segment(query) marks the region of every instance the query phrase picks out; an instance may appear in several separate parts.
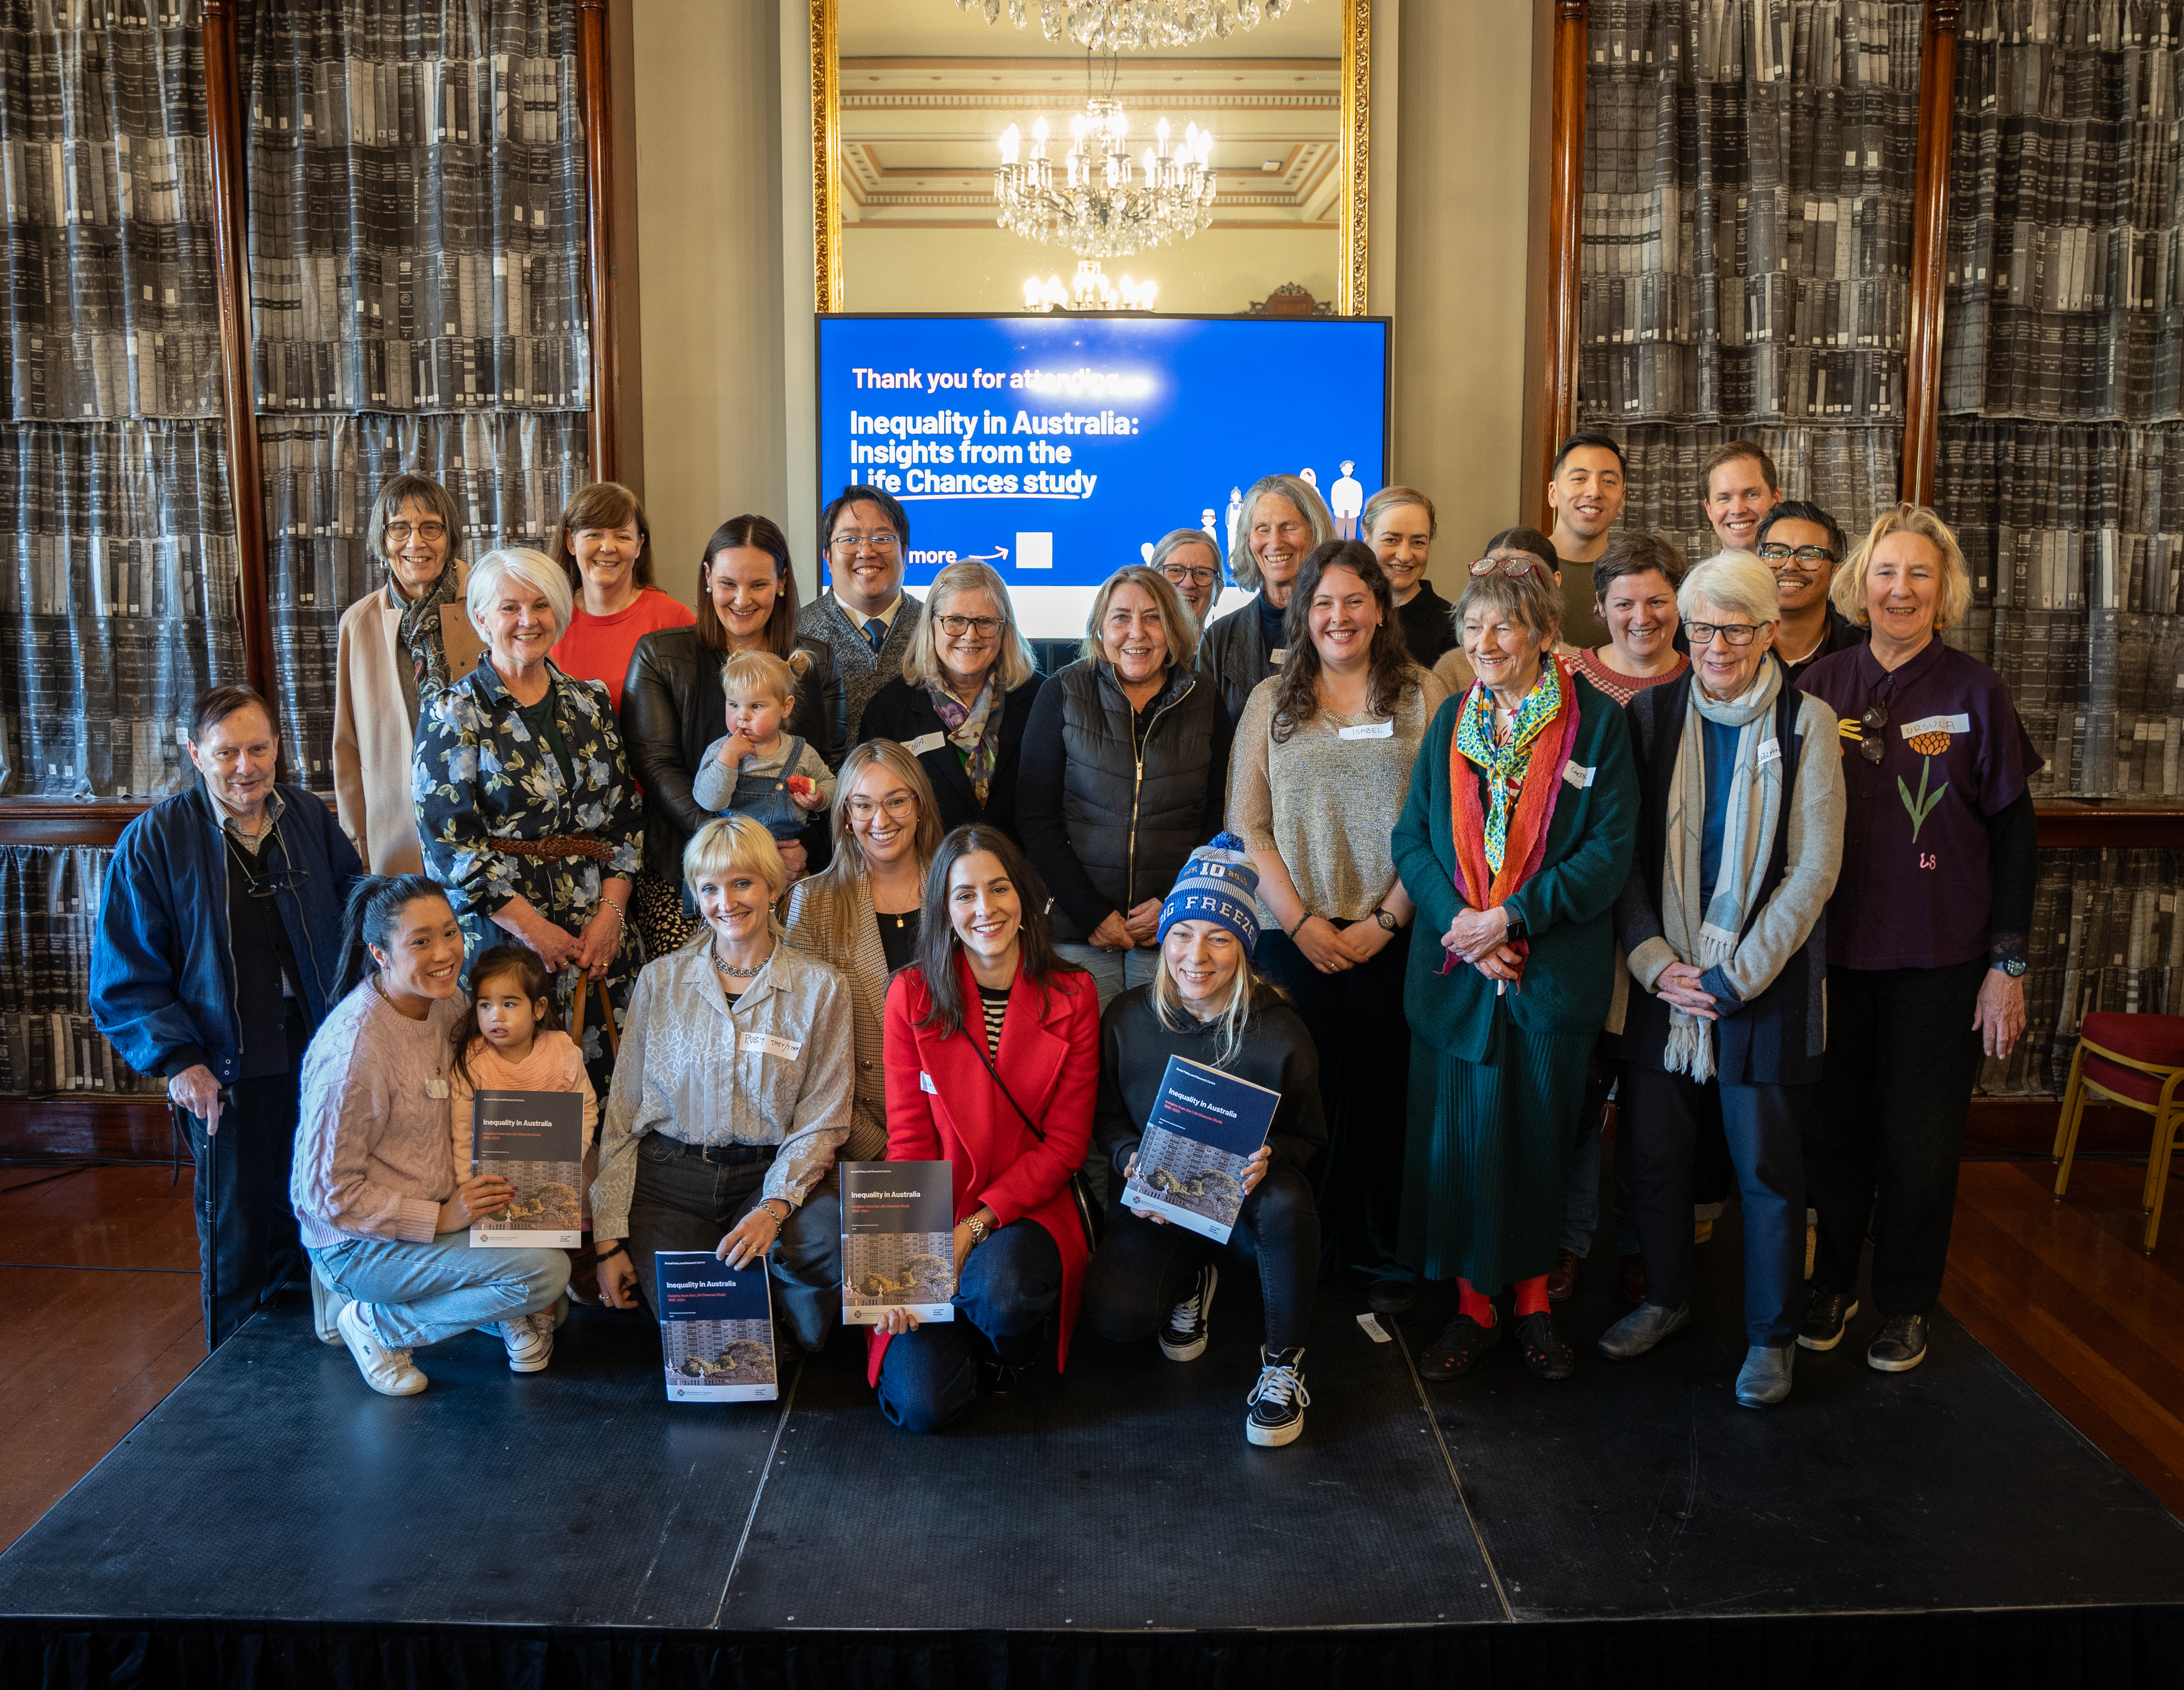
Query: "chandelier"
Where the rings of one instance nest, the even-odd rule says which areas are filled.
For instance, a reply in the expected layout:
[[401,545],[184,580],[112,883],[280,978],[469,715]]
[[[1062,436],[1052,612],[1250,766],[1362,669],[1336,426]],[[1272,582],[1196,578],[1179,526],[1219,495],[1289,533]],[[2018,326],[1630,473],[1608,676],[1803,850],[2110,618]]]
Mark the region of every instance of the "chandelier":
[[[1186,46],[1212,37],[1228,38],[1285,13],[1291,0],[1039,0],[1040,25],[1047,40],[1067,39],[1094,52],[1128,51]],[[957,0],[960,8],[995,24],[1000,16],[1000,0]],[[1009,0],[1009,20],[1018,29],[1028,27],[1028,0]]]
[[1217,181],[1209,165],[1213,137],[1193,123],[1173,149],[1166,118],[1156,125],[1155,142],[1134,162],[1127,148],[1128,120],[1117,101],[1094,96],[1070,122],[1071,144],[1059,170],[1048,155],[1049,126],[1042,116],[1033,125],[1028,158],[1017,125],[1011,124],[1000,138],[1000,159],[994,186],[1000,226],[1029,239],[1066,247],[1084,258],[1118,257],[1196,234],[1212,221]]
[[1057,275],[1051,275],[1043,282],[1034,275],[1022,284],[1026,310],[1048,313],[1059,307],[1074,311],[1153,310],[1158,284],[1150,280],[1139,283],[1125,272],[1118,284],[1107,280],[1097,259],[1079,259],[1072,283],[1065,284]]

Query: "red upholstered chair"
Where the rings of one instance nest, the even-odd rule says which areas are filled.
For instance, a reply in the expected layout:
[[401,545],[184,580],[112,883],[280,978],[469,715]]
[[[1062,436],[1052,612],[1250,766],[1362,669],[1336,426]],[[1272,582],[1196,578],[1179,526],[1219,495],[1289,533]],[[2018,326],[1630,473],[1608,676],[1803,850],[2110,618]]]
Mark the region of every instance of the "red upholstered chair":
[[2142,1198],[2147,1218],[2142,1247],[2150,1256],[2155,1247],[2170,1166],[2184,1118],[2184,1016],[2098,1012],[2085,1016],[2064,1098],[2053,1153],[2060,1163],[2054,1191],[2059,1203],[2064,1196],[2086,1103],[2089,1098],[2119,1104],[2153,1116],[2154,1129]]

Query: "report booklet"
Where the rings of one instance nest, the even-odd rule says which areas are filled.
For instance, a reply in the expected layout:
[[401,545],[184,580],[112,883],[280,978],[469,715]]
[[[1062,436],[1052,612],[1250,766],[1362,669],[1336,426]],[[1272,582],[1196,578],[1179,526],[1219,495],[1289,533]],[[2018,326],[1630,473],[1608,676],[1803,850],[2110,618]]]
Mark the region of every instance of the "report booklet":
[[1153,1213],[1221,1243],[1227,1243],[1245,1194],[1242,1182],[1244,1164],[1263,1144],[1281,1096],[1279,1092],[1173,1055],[1170,1057],[1135,1156],[1135,1170],[1126,1183],[1123,1202],[1133,1210]]
[[473,1164],[475,1173],[496,1174],[509,1180],[516,1191],[509,1207],[469,1229],[471,1247],[577,1248],[582,1242],[582,1096],[578,1092],[480,1091],[475,1094],[473,1107]]
[[921,1321],[952,1321],[955,1277],[952,1168],[947,1161],[838,1163],[841,1175],[844,1323],[876,1325],[889,1308],[905,1307]]
[[777,1359],[771,1311],[769,1277],[763,1258],[733,1269],[710,1251],[655,1252],[656,1293],[668,1399],[672,1402],[772,1401],[778,1397]]

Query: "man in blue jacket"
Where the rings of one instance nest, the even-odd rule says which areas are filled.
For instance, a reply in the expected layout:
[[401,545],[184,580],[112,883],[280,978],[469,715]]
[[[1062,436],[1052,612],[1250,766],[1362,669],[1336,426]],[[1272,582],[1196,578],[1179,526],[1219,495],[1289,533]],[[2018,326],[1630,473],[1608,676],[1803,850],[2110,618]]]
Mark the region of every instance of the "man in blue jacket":
[[195,1196],[208,1347],[217,1347],[304,1263],[288,1192],[302,1057],[312,1033],[326,1014],[338,977],[343,908],[363,865],[325,804],[304,789],[275,782],[278,742],[269,706],[250,688],[209,689],[195,704],[188,750],[202,783],[153,806],[123,831],[108,868],[92,966],[91,1006],[97,1025],[132,1068],[166,1078],[169,1099],[186,1113],[196,1167]]

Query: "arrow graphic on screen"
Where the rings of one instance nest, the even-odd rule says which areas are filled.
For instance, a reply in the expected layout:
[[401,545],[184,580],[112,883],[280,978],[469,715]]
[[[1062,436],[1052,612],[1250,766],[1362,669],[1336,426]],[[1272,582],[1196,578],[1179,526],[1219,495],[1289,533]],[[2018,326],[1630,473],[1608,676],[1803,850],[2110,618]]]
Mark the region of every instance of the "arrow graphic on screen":
[[1006,560],[1008,554],[1007,548],[997,546],[995,553],[989,555],[966,555],[959,558],[959,561],[979,561],[990,562]]

